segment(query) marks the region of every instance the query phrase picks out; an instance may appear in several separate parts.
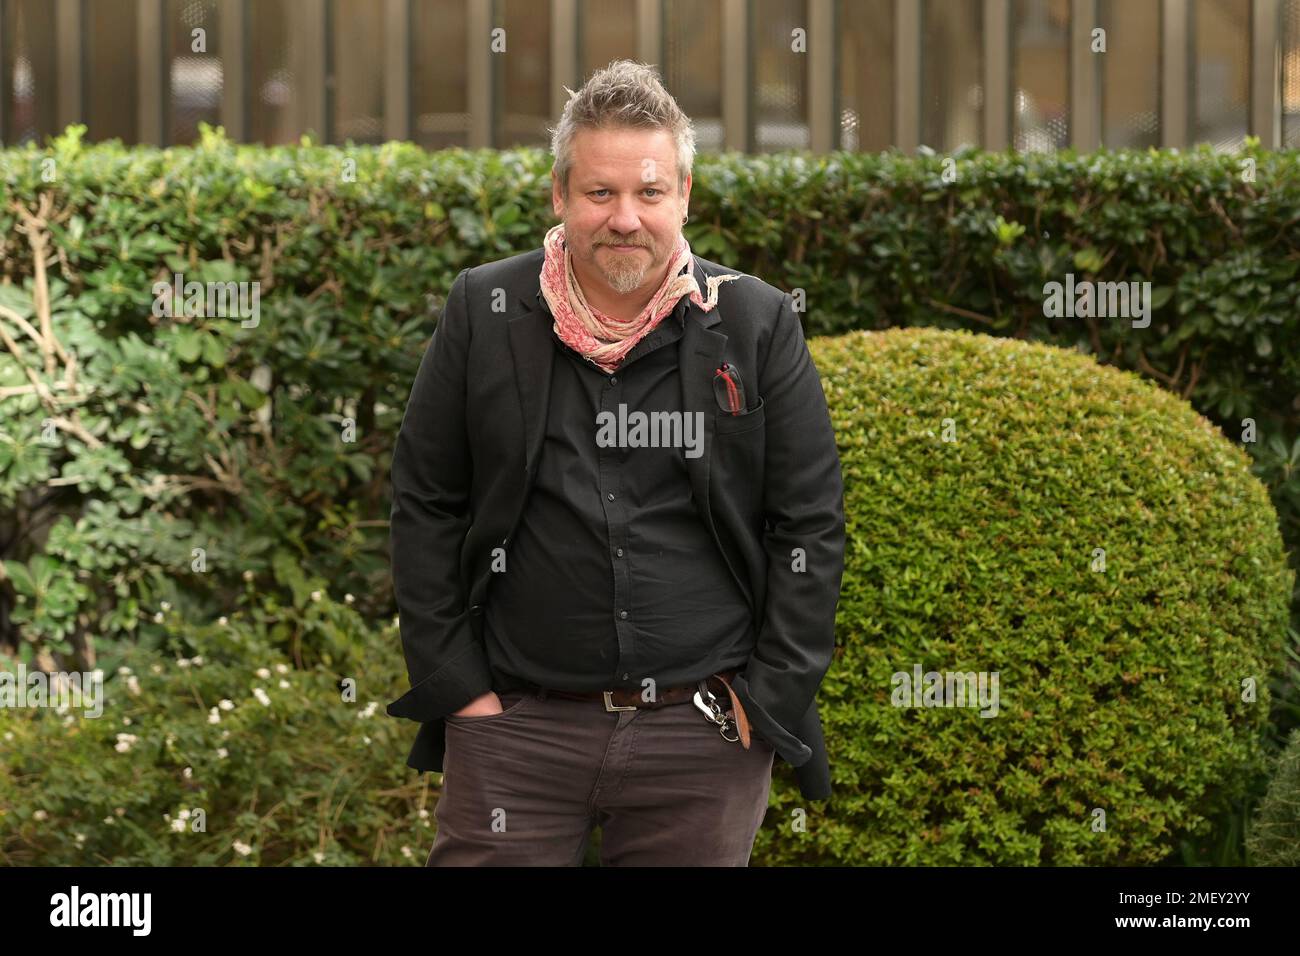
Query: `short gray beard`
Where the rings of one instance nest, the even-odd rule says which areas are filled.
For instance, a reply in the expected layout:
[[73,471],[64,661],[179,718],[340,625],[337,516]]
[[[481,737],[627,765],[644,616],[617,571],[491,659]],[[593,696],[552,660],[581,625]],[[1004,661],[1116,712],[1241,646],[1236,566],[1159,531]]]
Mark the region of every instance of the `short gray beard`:
[[605,268],[601,269],[607,282],[613,290],[622,295],[633,293],[644,281],[648,267],[643,267],[613,269]]

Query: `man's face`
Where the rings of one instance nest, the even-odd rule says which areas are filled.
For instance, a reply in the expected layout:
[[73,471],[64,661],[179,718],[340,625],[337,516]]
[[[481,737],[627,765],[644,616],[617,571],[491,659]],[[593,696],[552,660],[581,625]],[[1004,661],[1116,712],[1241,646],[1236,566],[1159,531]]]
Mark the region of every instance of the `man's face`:
[[575,273],[585,292],[603,286],[608,295],[649,294],[663,281],[687,209],[691,180],[687,178],[682,195],[677,192],[676,156],[672,136],[667,130],[613,129],[581,129],[573,139],[568,201],[564,200],[553,174],[553,202],[556,214],[564,222],[566,242],[573,257]]

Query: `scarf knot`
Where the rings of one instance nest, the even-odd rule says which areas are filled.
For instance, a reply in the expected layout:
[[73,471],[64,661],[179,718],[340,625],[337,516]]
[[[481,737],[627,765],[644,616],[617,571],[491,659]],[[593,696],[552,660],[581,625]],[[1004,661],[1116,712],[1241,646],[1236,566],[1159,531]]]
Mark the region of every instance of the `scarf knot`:
[[544,240],[544,260],[541,276],[541,289],[553,315],[555,332],[565,344],[608,373],[615,371],[625,356],[671,312],[685,294],[707,313],[717,305],[719,287],[722,282],[742,278],[744,274],[706,277],[707,297],[702,293],[693,272],[693,256],[685,236],[680,234],[665,280],[640,314],[630,320],[621,320],[605,314],[588,303],[576,279],[561,223],[548,230]]

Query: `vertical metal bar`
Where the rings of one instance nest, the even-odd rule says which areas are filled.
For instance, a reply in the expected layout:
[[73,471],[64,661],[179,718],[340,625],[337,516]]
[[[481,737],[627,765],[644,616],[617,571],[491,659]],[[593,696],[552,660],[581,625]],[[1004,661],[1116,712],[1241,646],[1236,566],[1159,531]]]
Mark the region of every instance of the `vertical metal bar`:
[[984,149],[1001,151],[1011,145],[1014,133],[1012,103],[1014,87],[1011,0],[985,0],[984,5]]
[[491,48],[494,19],[494,0],[465,0],[469,3],[468,16],[468,100],[469,118],[468,145],[470,149],[491,147],[493,141],[494,79],[494,63]]
[[224,0],[218,11],[219,51],[222,62],[222,89],[221,122],[229,138],[241,142],[247,138],[247,44],[247,0]]
[[636,48],[639,61],[649,64],[662,67],[663,61],[663,20],[664,14],[662,0],[637,0],[636,9]]
[[1191,14],[1187,0],[1161,0],[1161,69],[1160,104],[1161,146],[1167,148],[1183,148],[1189,143],[1191,79],[1189,49],[1189,19]]
[[581,81],[580,76],[578,50],[578,33],[579,19],[578,0],[552,0],[551,11],[551,58],[552,84],[550,108],[552,116],[558,118],[568,101],[568,94],[564,87],[577,90]]
[[61,133],[66,126],[83,121],[83,52],[82,7],[81,0],[56,0],[57,58],[58,83],[57,88],[57,132]]
[[411,61],[410,0],[386,0],[384,8],[384,122],[385,138],[389,140],[406,140],[410,138],[411,114],[410,65]]
[[[923,4],[926,0],[895,0],[894,15],[894,70],[895,74],[894,93],[894,145],[903,153],[913,153],[921,140],[921,75]],[[930,144],[941,149],[943,144]]]
[[1281,144],[1281,100],[1279,36],[1280,32],[1280,0],[1253,0],[1251,9],[1250,96],[1250,133],[1259,138],[1261,147],[1267,149],[1277,149]]
[[326,88],[327,78],[326,65],[327,49],[326,8],[327,0],[299,0],[290,6],[291,40],[290,58],[296,87],[297,125],[299,134],[310,132],[317,143],[328,142],[329,136]]
[[1071,0],[1070,45],[1070,129],[1071,145],[1078,151],[1092,151],[1100,147],[1101,113],[1100,76],[1100,54],[1092,53],[1092,29],[1099,27],[1098,0]]
[[722,54],[723,60],[722,83],[722,102],[725,149],[746,152],[750,151],[752,141],[750,107],[751,68],[750,17],[750,0],[722,0]]
[[137,141],[142,144],[164,146],[164,80],[170,55],[165,43],[163,0],[136,0],[137,14],[136,49],[137,71]]
[[808,0],[809,21],[806,52],[809,114],[810,150],[820,153],[830,151],[836,147],[837,118],[835,114],[835,93],[837,50],[835,31],[835,0]]

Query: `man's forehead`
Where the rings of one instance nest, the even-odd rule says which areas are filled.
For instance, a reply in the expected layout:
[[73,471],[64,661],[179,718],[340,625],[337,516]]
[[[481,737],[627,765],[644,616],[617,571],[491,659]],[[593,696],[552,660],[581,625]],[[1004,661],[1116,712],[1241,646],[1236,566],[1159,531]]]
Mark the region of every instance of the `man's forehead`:
[[[606,177],[643,179],[643,171],[648,182],[654,178],[667,179],[673,174],[676,164],[672,141],[665,131],[641,131],[637,130],[617,131],[611,136],[595,140],[586,136],[585,130],[574,139],[572,156],[574,173],[585,179]],[[662,136],[647,135],[659,132]]]

